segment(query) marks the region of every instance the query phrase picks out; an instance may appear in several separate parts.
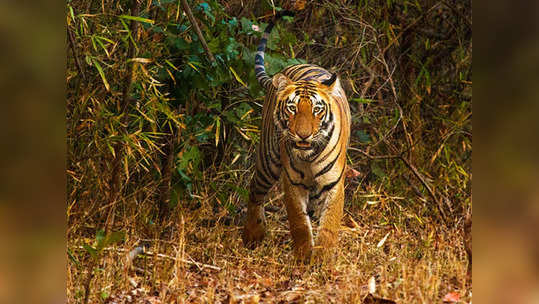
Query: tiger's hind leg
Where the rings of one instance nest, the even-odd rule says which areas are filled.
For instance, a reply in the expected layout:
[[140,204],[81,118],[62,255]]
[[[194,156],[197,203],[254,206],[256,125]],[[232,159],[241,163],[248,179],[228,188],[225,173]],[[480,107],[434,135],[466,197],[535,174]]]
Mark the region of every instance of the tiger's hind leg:
[[251,186],[247,210],[247,215],[246,220],[244,226],[242,237],[244,245],[249,248],[253,249],[261,243],[264,238],[266,234],[266,224],[264,210],[264,200],[265,194],[260,193],[256,193],[253,186]]
[[264,208],[265,198],[267,193],[277,180],[280,173],[280,168],[272,163],[267,165],[266,167],[271,166],[273,170],[270,174],[264,174],[264,167],[259,160],[257,163],[255,174],[251,182],[250,188],[249,199],[247,209],[247,214],[242,235],[243,242],[246,247],[253,249],[260,244],[266,235],[266,225]]

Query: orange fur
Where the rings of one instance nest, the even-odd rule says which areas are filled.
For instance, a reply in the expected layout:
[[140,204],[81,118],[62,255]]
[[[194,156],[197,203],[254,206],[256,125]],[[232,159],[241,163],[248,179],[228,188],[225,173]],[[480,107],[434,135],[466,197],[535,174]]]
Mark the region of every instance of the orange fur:
[[[330,74],[321,68],[313,65],[298,65],[289,67],[273,77],[272,82],[273,86],[266,96],[263,112],[263,128],[257,154],[256,174],[252,182],[246,222],[243,233],[244,243],[250,247],[256,246],[265,236],[265,223],[263,206],[264,198],[267,191],[280,175],[285,193],[284,201],[288,215],[289,226],[294,243],[297,257],[307,261],[314,251],[316,256],[324,255],[337,243],[344,202],[344,175],[346,163],[346,151],[350,135],[350,112],[346,96],[337,78],[332,78],[333,83],[327,83]],[[318,233],[313,237],[311,218],[308,214],[309,208],[315,208],[314,214],[319,216]]]

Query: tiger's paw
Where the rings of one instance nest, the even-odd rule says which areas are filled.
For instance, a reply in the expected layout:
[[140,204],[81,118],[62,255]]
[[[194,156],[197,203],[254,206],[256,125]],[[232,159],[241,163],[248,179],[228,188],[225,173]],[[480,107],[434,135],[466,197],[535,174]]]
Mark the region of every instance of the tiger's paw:
[[310,262],[311,265],[324,265],[327,261],[330,256],[331,250],[331,249],[326,248],[319,246],[314,246],[313,251]]
[[250,249],[254,249],[262,242],[266,235],[266,226],[264,220],[256,220],[254,221],[247,221],[243,229],[242,238],[244,246]]
[[311,244],[304,244],[301,246],[299,246],[295,248],[294,253],[295,258],[298,263],[306,265],[310,263],[312,258],[313,248]]

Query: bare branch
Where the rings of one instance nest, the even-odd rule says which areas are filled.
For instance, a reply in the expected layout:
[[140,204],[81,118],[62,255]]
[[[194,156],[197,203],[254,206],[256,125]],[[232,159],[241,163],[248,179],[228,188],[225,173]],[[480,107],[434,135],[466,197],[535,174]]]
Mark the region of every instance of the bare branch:
[[83,79],[84,80],[86,81],[86,76],[81,64],[80,63],[79,59],[78,54],[75,47],[75,43],[72,31],[67,26],[67,34],[69,41],[69,45],[72,51],[76,67]]
[[204,37],[192,12],[187,2],[187,0],[181,0],[182,6],[190,21],[195,30],[195,32],[200,40],[205,51],[210,60],[214,63],[215,59],[206,42]]

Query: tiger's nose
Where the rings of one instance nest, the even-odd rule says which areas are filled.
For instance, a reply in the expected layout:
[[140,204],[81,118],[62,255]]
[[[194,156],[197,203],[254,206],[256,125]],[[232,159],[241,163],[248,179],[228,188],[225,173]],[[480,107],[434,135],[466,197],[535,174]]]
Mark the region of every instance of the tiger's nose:
[[307,139],[309,136],[310,138],[311,132],[308,131],[310,130],[298,130],[297,135],[303,140]]

